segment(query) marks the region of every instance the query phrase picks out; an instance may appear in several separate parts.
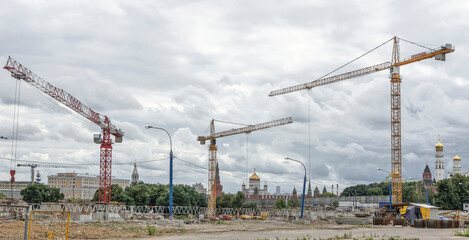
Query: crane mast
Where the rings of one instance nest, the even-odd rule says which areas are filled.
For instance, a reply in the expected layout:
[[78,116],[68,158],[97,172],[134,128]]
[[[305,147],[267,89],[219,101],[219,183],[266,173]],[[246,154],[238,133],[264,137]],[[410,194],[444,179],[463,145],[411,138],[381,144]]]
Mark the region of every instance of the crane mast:
[[321,86],[361,76],[388,69],[390,69],[391,101],[391,170],[392,192],[392,203],[402,203],[402,171],[401,136],[401,87],[400,66],[406,65],[412,63],[431,58],[435,58],[435,60],[446,61],[446,54],[451,53],[455,51],[454,47],[450,44],[443,45],[439,48],[434,49],[424,52],[415,54],[400,61],[399,37],[393,37],[393,48],[391,62],[387,62],[360,69],[345,73],[318,79],[314,81],[293,86],[271,91],[268,96],[275,96],[303,90],[308,90],[312,88]]
[[99,198],[99,202],[110,202],[111,198],[111,179],[112,157],[112,142],[110,136],[113,135],[116,143],[121,143],[124,135],[123,131],[115,127],[107,116],[102,115],[93,110],[71,95],[62,89],[56,87],[40,77],[9,56],[4,69],[10,72],[13,78],[24,81],[53,98],[102,128],[102,139],[100,134],[95,134],[94,139],[94,143],[101,144],[100,151],[100,175]]
[[391,171],[392,193],[392,202],[397,203],[402,203],[402,167],[401,144],[401,80],[399,70],[399,66],[395,65],[399,62],[399,46],[398,41],[396,37],[394,37],[392,57],[391,80],[390,79],[391,95]]
[[244,133],[248,133],[259,130],[278,126],[288,124],[293,122],[291,117],[281,119],[267,122],[229,130],[220,132],[215,132],[214,118],[211,120],[210,127],[210,136],[199,136],[197,139],[201,145],[205,145],[205,141],[210,140],[209,152],[208,169],[208,208],[207,213],[209,217],[215,216],[216,210],[216,176],[217,156],[217,152],[216,139],[219,138],[239,134]]

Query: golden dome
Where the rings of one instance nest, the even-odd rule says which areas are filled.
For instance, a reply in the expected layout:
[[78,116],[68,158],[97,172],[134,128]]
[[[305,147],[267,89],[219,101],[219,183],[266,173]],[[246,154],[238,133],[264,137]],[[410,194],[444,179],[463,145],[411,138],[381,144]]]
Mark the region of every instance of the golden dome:
[[242,186],[246,186],[244,182],[243,182]]
[[251,180],[260,181],[260,179],[258,175],[254,172],[253,175],[248,179]]
[[443,144],[439,141],[435,146],[437,148],[443,148]]
[[252,182],[251,184],[250,182],[249,186],[253,186]]
[[267,187],[267,184],[265,182],[264,187]]
[[462,159],[457,155],[452,159],[455,160],[459,161]]

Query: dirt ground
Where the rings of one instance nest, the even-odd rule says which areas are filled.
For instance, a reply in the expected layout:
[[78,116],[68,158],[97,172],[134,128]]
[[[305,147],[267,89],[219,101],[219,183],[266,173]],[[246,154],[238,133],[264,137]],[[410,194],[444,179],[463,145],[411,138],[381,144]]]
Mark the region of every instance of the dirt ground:
[[[133,239],[148,240],[152,239],[165,240],[180,239],[184,240],[207,239],[213,240],[218,239],[250,239],[254,240],[299,239],[367,239],[421,239],[469,239],[465,237],[454,236],[456,229],[423,229],[407,227],[377,226],[353,226],[330,224],[297,224],[274,221],[252,221],[233,220],[220,222],[197,224],[185,224],[175,227],[159,226],[142,222],[116,222],[77,224],[73,223],[70,227],[69,239]],[[0,223],[0,239],[23,239],[24,222],[18,221]],[[31,239],[47,239],[49,232],[54,232],[54,239],[59,239],[64,226],[41,226],[35,225],[31,235]]]

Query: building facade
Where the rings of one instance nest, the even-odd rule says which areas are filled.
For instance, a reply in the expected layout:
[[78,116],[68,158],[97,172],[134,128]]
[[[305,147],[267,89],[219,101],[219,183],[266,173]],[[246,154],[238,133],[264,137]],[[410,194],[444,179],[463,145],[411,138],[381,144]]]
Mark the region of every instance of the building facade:
[[422,175],[422,182],[425,187],[428,187],[433,186],[433,181],[432,174],[429,168],[428,164],[426,164],[424,171]]
[[16,181],[12,183],[9,181],[0,181],[0,193],[1,193],[8,198],[10,198],[21,199],[22,197],[20,193],[20,191],[26,188],[27,186],[31,184],[31,182],[29,181]]
[[320,192],[317,186],[316,186],[314,191],[314,195],[312,196],[316,197],[319,197],[320,193]]
[[[86,199],[91,200],[94,196],[95,192],[99,189],[99,176],[95,176],[86,174],[79,174],[74,172],[72,173],[59,173],[55,175],[48,176],[48,182],[49,186],[59,188],[64,195],[64,199]],[[111,184],[117,184],[124,189],[130,186],[130,183],[128,179],[117,179],[113,177],[111,179]]]
[[434,178],[436,182],[440,181],[444,179],[445,179],[445,175],[444,164],[445,166],[443,151],[443,145],[439,140],[437,144],[435,146],[436,153],[435,156],[435,167],[434,174],[435,174]]
[[247,189],[245,183],[242,184],[242,192],[246,195],[244,196],[253,195],[270,195],[267,188],[268,187],[266,183],[264,184],[264,188],[261,188],[260,183],[261,185],[260,177],[256,174],[255,170],[254,172],[250,178],[249,179],[249,186]]
[[192,186],[196,191],[197,192],[203,194],[207,194],[207,189],[203,187],[203,184],[201,183],[195,183],[197,184],[193,184]]
[[448,173],[448,176],[451,177],[456,174],[463,174],[462,171],[461,163],[461,159],[457,154],[453,159],[453,171]]

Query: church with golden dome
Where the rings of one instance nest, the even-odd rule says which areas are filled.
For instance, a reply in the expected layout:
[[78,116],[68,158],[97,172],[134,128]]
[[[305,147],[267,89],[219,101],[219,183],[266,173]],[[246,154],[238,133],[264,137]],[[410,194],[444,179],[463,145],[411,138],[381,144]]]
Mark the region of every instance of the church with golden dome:
[[435,163],[434,178],[436,182],[440,181],[444,179],[445,179],[445,171],[444,169],[445,165],[443,151],[443,145],[440,141],[440,139],[438,139],[438,143],[435,146],[436,153],[435,155],[435,159],[436,157]]
[[270,194],[267,189],[268,185],[265,183],[262,189],[261,186],[261,182],[260,178],[256,173],[254,169],[254,172],[249,179],[249,185],[247,188],[245,183],[242,184],[242,191],[246,196],[249,195],[270,195]]
[[[439,136],[438,138],[438,142],[435,146],[435,152],[436,150],[435,158],[436,156],[434,174],[435,172],[434,180],[437,182],[442,180],[446,178],[444,167],[445,167],[445,164],[443,152],[443,147],[444,147],[440,140]],[[461,160],[461,159],[457,154],[453,159],[453,167],[452,171],[448,172],[448,178],[450,178],[456,174],[459,174],[467,176],[469,175],[469,171],[466,170],[465,172],[462,171]]]

